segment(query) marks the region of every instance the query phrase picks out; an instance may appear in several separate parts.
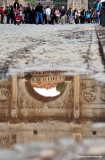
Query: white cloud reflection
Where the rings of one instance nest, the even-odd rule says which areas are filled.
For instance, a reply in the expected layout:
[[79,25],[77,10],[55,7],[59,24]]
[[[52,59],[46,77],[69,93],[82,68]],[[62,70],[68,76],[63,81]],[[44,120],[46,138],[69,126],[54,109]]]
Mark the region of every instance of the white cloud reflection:
[[54,87],[50,89],[40,88],[34,88],[35,91],[41,95],[47,97],[52,97],[56,96],[60,94],[61,93],[57,91],[56,88],[57,87]]

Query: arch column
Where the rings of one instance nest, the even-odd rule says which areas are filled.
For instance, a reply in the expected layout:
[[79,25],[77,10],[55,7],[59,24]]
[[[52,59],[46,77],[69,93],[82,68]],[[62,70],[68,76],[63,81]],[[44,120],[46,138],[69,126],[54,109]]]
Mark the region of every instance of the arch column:
[[13,76],[12,77],[12,89],[11,94],[12,92],[11,103],[11,118],[17,118],[18,114],[18,110],[17,106],[18,108],[17,103],[17,76],[15,75]]
[[74,118],[77,118],[75,119],[79,118],[80,114],[80,103],[79,98],[80,94],[79,96],[80,92],[80,77],[78,76],[74,76]]

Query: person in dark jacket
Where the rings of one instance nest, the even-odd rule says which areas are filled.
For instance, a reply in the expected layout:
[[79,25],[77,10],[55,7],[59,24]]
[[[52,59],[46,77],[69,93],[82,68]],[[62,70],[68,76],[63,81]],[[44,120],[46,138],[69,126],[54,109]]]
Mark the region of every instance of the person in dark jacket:
[[69,23],[71,23],[72,17],[72,11],[70,7],[67,12],[68,22]]
[[9,24],[10,22],[10,14],[11,10],[10,6],[7,6],[6,10],[5,13],[6,11],[7,22],[5,23]]
[[20,6],[18,2],[18,0],[15,0],[14,6],[13,6],[17,11],[20,7]]
[[43,23],[43,7],[40,3],[36,6],[35,10],[36,14],[36,24],[39,24],[40,21],[42,25]]
[[86,12],[85,9],[81,9],[83,10],[80,12],[80,23],[83,24],[85,23]]
[[10,20],[12,24],[14,21],[14,12],[12,4],[10,7]]
[[55,13],[55,9],[54,6],[51,10],[51,24],[54,24],[54,20],[57,24],[58,23],[57,20],[57,18]]
[[31,17],[30,19],[31,9],[29,4],[27,4],[27,6],[25,10],[26,14],[26,23],[29,23],[27,24],[31,23]]
[[47,7],[44,7],[43,10],[43,23],[46,24],[47,24],[47,21],[46,10]]
[[31,24],[35,24],[35,11],[34,6],[31,6],[30,15],[30,22]]
[[61,13],[61,24],[64,24],[65,22],[65,18],[66,12],[64,6],[62,6]]

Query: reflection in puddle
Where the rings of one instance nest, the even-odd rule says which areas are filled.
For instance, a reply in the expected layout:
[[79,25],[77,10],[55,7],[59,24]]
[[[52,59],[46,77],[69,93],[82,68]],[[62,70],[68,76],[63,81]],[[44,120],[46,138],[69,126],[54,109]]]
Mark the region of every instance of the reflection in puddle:
[[60,94],[61,93],[57,91],[56,87],[52,87],[54,88],[48,89],[44,88],[46,89],[40,88],[34,88],[36,92],[46,97],[52,97],[56,96]]
[[40,94],[46,97],[53,97],[61,94],[65,90],[66,86],[65,79],[66,81],[66,76],[60,74],[63,72],[59,71],[37,71],[32,73],[31,83],[35,91]]
[[[67,72],[55,71],[36,71],[28,74],[11,76],[8,80],[0,81],[0,140],[0,144],[5,147],[8,147],[14,144],[19,143],[25,143],[36,140],[48,142],[52,142],[56,143],[59,138],[72,138],[77,142],[81,142],[89,138],[91,140],[105,139],[105,127],[104,123],[105,119],[105,84],[99,81],[93,79],[88,75],[72,76],[65,74]],[[53,91],[53,97],[48,90]],[[48,91],[49,95],[48,93],[44,91]]]

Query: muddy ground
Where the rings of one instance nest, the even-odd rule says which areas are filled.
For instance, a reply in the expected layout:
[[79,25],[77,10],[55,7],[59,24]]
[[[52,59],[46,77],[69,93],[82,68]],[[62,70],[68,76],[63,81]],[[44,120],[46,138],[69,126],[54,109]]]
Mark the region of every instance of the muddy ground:
[[22,24],[18,26],[12,25],[13,24],[8,25],[0,25],[0,74],[0,78],[6,77],[9,74],[15,74],[19,72],[34,70],[44,70],[55,69],[66,70],[70,71],[69,74],[73,74],[90,73],[97,78],[101,77],[102,80],[104,68],[100,54],[98,42],[94,24],[74,25],[68,25],[70,24],[62,25],[37,25],[39,26],[33,25],[28,25]]

